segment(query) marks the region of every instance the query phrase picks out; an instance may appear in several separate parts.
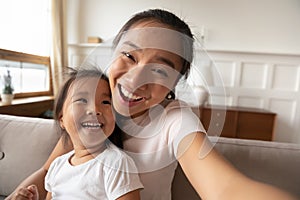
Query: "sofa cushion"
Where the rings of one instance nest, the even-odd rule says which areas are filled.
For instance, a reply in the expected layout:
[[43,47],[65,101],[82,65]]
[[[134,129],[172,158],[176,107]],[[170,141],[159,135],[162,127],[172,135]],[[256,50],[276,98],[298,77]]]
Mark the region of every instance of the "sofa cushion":
[[49,156],[60,136],[57,132],[54,120],[37,118],[21,117],[6,115],[0,115],[0,195],[9,195],[20,183],[25,178],[43,165],[43,164]]
[[224,138],[211,138],[217,142],[216,149],[232,163],[235,167],[248,176],[256,180],[276,186],[293,194],[300,198],[300,145],[298,144],[278,142],[274,142],[255,140],[236,139]]

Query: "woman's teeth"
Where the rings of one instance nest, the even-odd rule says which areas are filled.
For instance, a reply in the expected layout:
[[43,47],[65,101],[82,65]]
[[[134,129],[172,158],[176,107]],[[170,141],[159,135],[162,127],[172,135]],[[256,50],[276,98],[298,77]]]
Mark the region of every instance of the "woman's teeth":
[[127,98],[132,101],[136,101],[141,99],[144,98],[139,96],[132,94],[134,93],[131,93],[122,86],[121,87],[121,91],[123,95]]

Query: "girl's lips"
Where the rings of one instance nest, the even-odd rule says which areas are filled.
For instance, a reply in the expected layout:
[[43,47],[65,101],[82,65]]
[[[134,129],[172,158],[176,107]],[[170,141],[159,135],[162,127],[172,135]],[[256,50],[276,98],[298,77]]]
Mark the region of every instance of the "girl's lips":
[[118,88],[121,99],[123,103],[129,106],[133,106],[138,104],[146,100],[145,99],[145,98],[134,94],[130,92],[124,87],[122,85],[118,84]]

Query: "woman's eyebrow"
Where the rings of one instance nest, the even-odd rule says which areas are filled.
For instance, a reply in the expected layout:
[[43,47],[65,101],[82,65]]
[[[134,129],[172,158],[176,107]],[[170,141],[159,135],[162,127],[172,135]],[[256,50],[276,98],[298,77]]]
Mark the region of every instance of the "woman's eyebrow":
[[141,50],[141,48],[135,44],[129,41],[125,41],[123,44],[127,45],[135,49],[136,50]]
[[174,69],[175,69],[175,64],[170,60],[164,57],[159,56],[158,58],[157,56],[157,60],[158,60],[164,63]]

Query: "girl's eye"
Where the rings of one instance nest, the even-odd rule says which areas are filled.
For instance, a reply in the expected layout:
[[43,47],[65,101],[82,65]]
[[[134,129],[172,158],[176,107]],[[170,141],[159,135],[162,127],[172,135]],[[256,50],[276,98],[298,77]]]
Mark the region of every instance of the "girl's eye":
[[76,102],[87,103],[87,100],[84,98],[80,98],[76,100],[74,101]]
[[103,103],[101,104],[106,104],[111,105],[111,101],[107,100],[105,100],[101,102]]
[[152,72],[160,75],[166,77],[168,77],[168,73],[163,69],[159,68],[152,68],[151,70]]
[[123,51],[120,53],[122,54],[131,60],[135,62],[137,61],[135,59],[130,53]]

